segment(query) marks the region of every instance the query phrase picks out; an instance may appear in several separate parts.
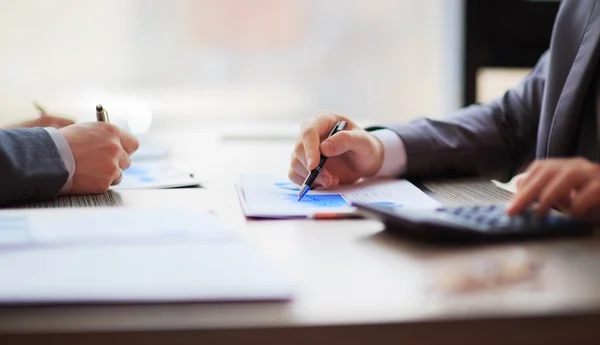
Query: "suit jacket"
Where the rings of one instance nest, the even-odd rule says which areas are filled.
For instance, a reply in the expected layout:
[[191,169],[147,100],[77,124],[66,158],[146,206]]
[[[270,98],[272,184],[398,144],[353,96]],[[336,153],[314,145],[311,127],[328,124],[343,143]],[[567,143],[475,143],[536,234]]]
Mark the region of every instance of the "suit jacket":
[[21,201],[29,201],[46,199],[56,197],[67,180],[69,174],[54,142],[48,132],[42,128],[34,128],[32,129],[22,129],[0,130],[0,205]]
[[428,178],[452,175],[474,175],[506,181],[519,172],[535,158],[574,156],[577,143],[584,100],[590,88],[596,87],[592,81],[598,60],[598,50],[600,34],[600,0],[563,0],[555,21],[549,50],[543,54],[534,69],[519,86],[507,92],[500,98],[489,104],[469,106],[442,120],[420,119],[408,123],[386,126],[398,133],[404,143],[407,155],[406,177]]

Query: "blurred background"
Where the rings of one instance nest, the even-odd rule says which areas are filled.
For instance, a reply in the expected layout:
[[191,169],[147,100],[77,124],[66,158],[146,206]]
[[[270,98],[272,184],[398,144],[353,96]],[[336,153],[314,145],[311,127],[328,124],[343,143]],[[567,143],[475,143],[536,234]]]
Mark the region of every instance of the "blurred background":
[[[548,43],[553,17],[558,6],[556,1],[382,0],[149,0],[0,0],[0,121],[6,122],[38,116],[31,103],[34,98],[54,113],[68,114],[81,121],[94,119],[93,107],[97,103],[104,104],[114,119],[121,121],[137,116],[142,121],[151,114],[154,125],[182,120],[212,123],[298,122],[313,115],[316,109],[327,109],[370,122],[401,121],[420,116],[441,116],[468,103],[492,99],[517,82],[529,70]],[[506,29],[506,17],[518,24],[521,12],[524,26],[536,19],[542,29],[529,29],[525,35],[516,28]],[[528,47],[527,56],[519,59],[519,44]],[[512,57],[501,44],[504,40],[512,44]],[[508,63],[497,55],[508,55]],[[486,81],[476,86],[476,78]]]

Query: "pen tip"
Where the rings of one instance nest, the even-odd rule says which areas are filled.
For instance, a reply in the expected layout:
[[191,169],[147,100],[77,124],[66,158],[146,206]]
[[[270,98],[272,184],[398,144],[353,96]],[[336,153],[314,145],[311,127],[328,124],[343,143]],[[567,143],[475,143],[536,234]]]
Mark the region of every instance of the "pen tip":
[[300,189],[298,195],[298,200],[296,201],[300,201],[305,195],[308,192],[309,188],[307,185],[303,185]]

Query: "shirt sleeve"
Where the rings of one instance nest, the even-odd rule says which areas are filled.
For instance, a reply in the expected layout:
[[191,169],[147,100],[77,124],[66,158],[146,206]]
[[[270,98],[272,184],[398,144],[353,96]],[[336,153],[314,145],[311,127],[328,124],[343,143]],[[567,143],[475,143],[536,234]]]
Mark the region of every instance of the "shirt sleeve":
[[406,168],[407,155],[403,141],[394,131],[387,129],[380,129],[370,132],[382,143],[384,151],[383,158],[383,162],[381,167],[374,177],[380,178],[397,178],[405,172]]
[[50,127],[43,128],[48,132],[55,144],[67,170],[69,174],[68,178],[65,184],[61,189],[60,194],[64,194],[68,192],[71,188],[74,174],[76,168],[75,163],[74,157],[68,143],[64,137],[57,129]]

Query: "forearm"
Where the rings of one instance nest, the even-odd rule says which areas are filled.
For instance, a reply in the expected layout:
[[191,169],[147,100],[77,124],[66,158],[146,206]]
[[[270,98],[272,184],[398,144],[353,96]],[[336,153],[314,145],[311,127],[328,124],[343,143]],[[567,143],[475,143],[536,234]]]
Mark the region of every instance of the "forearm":
[[504,96],[488,104],[471,106],[460,110],[452,115],[440,120],[434,119],[419,119],[406,124],[398,124],[381,127],[391,129],[401,138],[405,151],[406,166],[402,177],[423,179],[444,176],[477,176],[506,181],[519,172],[534,158],[538,127],[546,76],[547,54],[544,54],[530,75],[516,87],[506,92]]
[[400,177],[426,179],[440,177],[456,177],[477,176],[507,181],[532,156],[535,139],[535,128],[515,128],[516,122],[504,116],[496,105],[484,105],[466,108],[443,120],[437,120],[425,118],[416,120],[406,124],[398,124],[382,127],[372,132],[382,143],[384,150],[384,159],[380,170],[377,175],[381,177]]
[[[442,120],[428,119],[419,119],[407,124],[390,126],[402,139],[406,153],[406,161],[405,176],[411,178],[433,178],[441,176],[476,176],[507,181],[533,158],[536,139],[537,117],[529,114],[517,114],[521,119],[515,119],[513,107],[495,105],[475,106],[463,109],[451,117]],[[507,104],[516,100],[503,99]],[[532,118],[524,121],[528,117]]]
[[0,130],[0,180],[0,204],[6,204],[18,201],[27,201],[47,199],[57,196],[69,178],[69,172],[51,136],[45,129],[39,128],[32,129],[20,129]]

